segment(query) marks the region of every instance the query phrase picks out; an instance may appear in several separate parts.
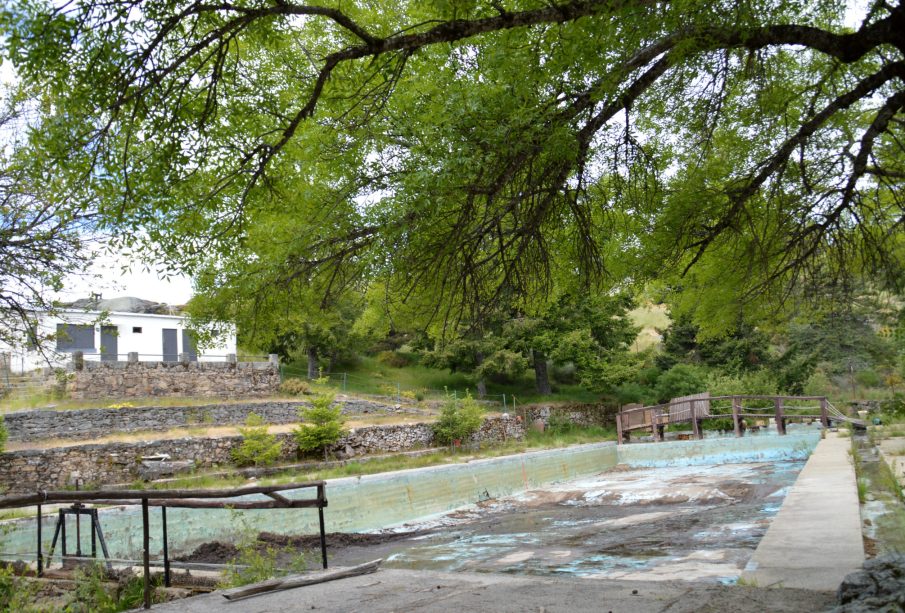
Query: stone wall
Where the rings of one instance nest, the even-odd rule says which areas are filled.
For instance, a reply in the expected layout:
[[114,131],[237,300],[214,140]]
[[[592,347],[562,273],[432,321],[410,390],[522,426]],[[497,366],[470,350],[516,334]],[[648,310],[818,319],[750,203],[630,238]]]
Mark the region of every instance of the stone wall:
[[589,404],[572,404],[563,406],[546,406],[532,405],[526,409],[526,420],[530,424],[536,420],[542,420],[545,424],[549,423],[551,415],[567,419],[575,425],[584,426],[592,426],[615,427],[615,416],[618,411],[618,407],[610,407],[605,405]]
[[280,384],[279,365],[269,362],[95,362],[85,361],[81,368],[70,373],[66,388],[71,399],[116,399],[171,396],[184,397],[261,397],[276,394]]
[[[142,458],[165,454],[175,461],[192,460],[197,468],[208,469],[230,464],[232,449],[241,444],[242,437],[191,438],[140,442],[119,442],[0,453],[0,485],[9,493],[32,492],[43,489],[59,489],[71,486],[80,478],[83,487],[132,481],[139,478]],[[348,457],[356,455],[415,449],[434,446],[433,434],[429,424],[371,426],[352,430],[330,450]],[[487,418],[473,441],[492,441],[520,439],[525,435],[523,425],[513,418]],[[296,459],[296,447],[291,432],[275,435],[283,444],[282,462]]]
[[[282,424],[299,422],[298,409],[307,405],[307,401],[259,401],[255,402],[163,407],[159,406],[60,410],[47,409],[13,412],[5,415],[5,423],[9,433],[9,440],[14,441],[59,438],[79,438],[103,436],[115,432],[164,431],[182,427],[233,425],[243,424],[249,412],[255,412],[270,424]],[[343,414],[415,412],[399,405],[390,405],[359,399],[341,399],[336,402],[341,405]]]

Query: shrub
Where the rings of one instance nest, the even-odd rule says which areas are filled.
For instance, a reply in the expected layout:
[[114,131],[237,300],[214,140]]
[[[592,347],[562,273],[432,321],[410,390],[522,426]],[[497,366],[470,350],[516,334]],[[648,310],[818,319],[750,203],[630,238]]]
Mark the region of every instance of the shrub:
[[483,421],[483,408],[469,395],[462,399],[448,399],[442,408],[439,420],[434,424],[433,429],[436,440],[442,444],[451,444],[457,440],[462,441],[478,431]]
[[379,363],[385,365],[395,368],[403,368],[411,364],[410,358],[403,354],[398,353],[394,351],[382,351],[377,354],[376,358]]
[[881,376],[876,371],[869,369],[861,370],[855,373],[854,377],[858,384],[864,387],[877,387],[881,386],[883,382]]
[[810,396],[831,396],[834,390],[834,385],[826,373],[822,368],[817,368],[808,379],[803,388],[804,394]]
[[728,374],[716,372],[709,373],[705,378],[706,388],[713,396],[752,395],[775,395],[779,392],[776,380],[766,370],[738,374]]
[[[115,587],[107,585],[105,569],[99,564],[93,564],[87,567],[77,570],[74,577],[75,588],[68,602],[63,610],[69,612],[116,613],[137,608],[143,601],[143,579],[136,575],[127,575],[118,581]],[[159,598],[152,592],[152,602],[159,602]]]
[[659,377],[657,385],[658,402],[667,402],[673,398],[699,393],[706,389],[706,384],[699,368],[684,364],[678,364]]
[[233,459],[240,466],[265,466],[273,464],[279,457],[282,451],[282,445],[273,434],[269,434],[267,426],[264,421],[258,414],[252,412],[247,415],[244,427],[239,427],[239,432],[244,437],[240,446],[232,450]]
[[546,426],[546,430],[552,434],[557,435],[572,433],[574,431],[578,428],[567,414],[553,410],[549,415]]
[[7,611],[37,612],[39,608],[32,606],[37,595],[37,584],[24,580],[16,575],[12,566],[3,562],[0,566],[0,610]]
[[342,426],[344,421],[342,417],[340,406],[332,407],[333,394],[323,394],[314,397],[311,405],[300,409],[299,416],[305,423],[300,424],[293,432],[300,452],[305,453],[322,450],[326,461],[327,447],[337,442],[344,433]]
[[626,382],[614,389],[614,394],[618,402],[622,405],[636,403],[647,405],[657,404],[657,394],[656,390],[636,382]]
[[[235,542],[238,553],[228,564],[218,587],[225,588],[236,587],[267,580],[275,577],[284,576],[290,572],[300,572],[307,569],[304,553],[297,553],[291,546],[279,547],[265,544],[258,540],[257,533],[245,516],[234,510],[232,520],[239,530]],[[286,557],[291,557],[288,569],[281,569],[278,561]]]
[[289,378],[282,382],[280,386],[280,392],[286,394],[294,396],[311,394],[311,389],[309,383],[301,379],[295,378]]
[[5,425],[5,422],[2,415],[0,415],[0,452],[3,452],[8,438],[8,431]]

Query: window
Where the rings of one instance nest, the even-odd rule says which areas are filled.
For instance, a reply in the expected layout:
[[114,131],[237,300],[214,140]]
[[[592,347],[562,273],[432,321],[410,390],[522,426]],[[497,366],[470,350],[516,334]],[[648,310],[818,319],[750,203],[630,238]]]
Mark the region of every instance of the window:
[[78,351],[95,350],[95,332],[93,324],[57,324],[56,329],[56,347],[58,351]]
[[132,333],[138,334],[142,333],[142,327],[139,327],[137,326],[132,328]]

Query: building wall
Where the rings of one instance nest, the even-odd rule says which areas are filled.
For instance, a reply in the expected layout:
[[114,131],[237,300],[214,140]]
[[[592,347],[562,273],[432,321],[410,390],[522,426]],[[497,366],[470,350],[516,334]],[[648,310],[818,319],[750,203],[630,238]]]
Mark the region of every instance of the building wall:
[[[94,328],[94,350],[83,350],[86,361],[100,361],[101,327],[113,326],[117,327],[117,358],[125,361],[129,352],[138,352],[140,361],[161,361],[163,357],[163,346],[162,335],[165,328],[177,330],[178,351],[182,352],[182,333],[188,329],[186,319],[180,316],[134,313],[109,312],[102,323],[98,321],[101,313],[80,311],[63,311],[57,316],[44,315],[39,319],[38,337],[56,334],[58,324],[92,324]],[[46,367],[65,367],[72,357],[69,351],[57,352],[55,345],[50,347],[46,358],[36,351],[23,348],[0,347],[0,352],[10,353],[10,368],[14,373],[25,372]],[[236,353],[235,332],[224,336],[218,344],[198,351],[198,361],[224,361],[226,355]],[[134,328],[141,328],[141,333],[134,332]]]

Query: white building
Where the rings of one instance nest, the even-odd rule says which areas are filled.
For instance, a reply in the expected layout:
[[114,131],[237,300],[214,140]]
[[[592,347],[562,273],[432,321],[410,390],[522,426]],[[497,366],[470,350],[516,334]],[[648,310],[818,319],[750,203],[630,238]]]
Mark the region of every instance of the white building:
[[[104,361],[126,361],[129,353],[137,353],[139,361],[178,361],[180,354],[185,354],[190,361],[224,361],[227,354],[236,354],[236,338],[234,330],[221,334],[215,345],[198,350],[186,318],[178,314],[160,314],[161,310],[176,313],[173,308],[133,298],[120,298],[109,300],[80,301],[52,315],[38,315],[37,338],[52,338],[51,344],[44,347],[43,354],[34,347],[0,348],[0,353],[5,353],[11,372],[24,372],[49,366],[64,367],[71,359],[73,351],[82,351],[85,360]],[[155,310],[159,312],[136,312],[143,310]]]

